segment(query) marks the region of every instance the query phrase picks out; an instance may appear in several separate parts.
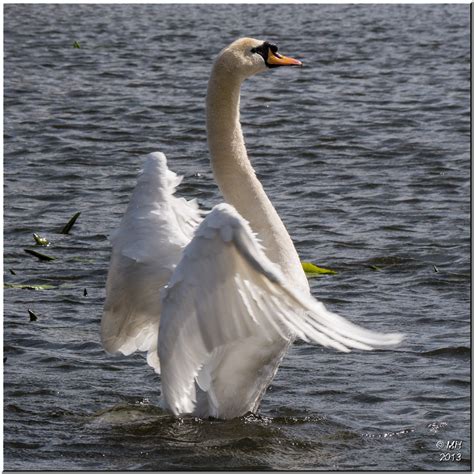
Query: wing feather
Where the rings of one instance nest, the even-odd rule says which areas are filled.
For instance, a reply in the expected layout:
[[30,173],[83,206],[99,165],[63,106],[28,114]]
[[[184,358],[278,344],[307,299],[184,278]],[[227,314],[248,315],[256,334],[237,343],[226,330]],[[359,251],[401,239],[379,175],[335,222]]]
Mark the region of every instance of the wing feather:
[[122,352],[125,356],[135,351],[148,351],[147,362],[159,372],[160,368],[157,352],[158,334],[161,304],[159,291],[169,280],[181,256],[182,250],[189,242],[201,218],[196,202],[173,196],[176,187],[182,179],[167,168],[165,155],[161,153],[153,153],[147,156],[143,169],[139,176],[125,214],[118,229],[111,237],[112,247],[112,256],[107,281],[106,298],[101,326],[101,337],[104,348],[110,353]]
[[401,341],[401,334],[381,334],[361,328],[326,309],[323,304],[314,298],[291,287],[278,266],[270,261],[246,221],[230,205],[222,204],[215,207],[207,216],[196,231],[193,239],[185,249],[181,260],[175,270],[167,288],[163,293],[158,350],[162,366],[162,391],[166,406],[176,414],[192,413],[197,404],[202,402],[202,394],[196,392],[196,387],[208,389],[211,406],[219,407],[210,379],[211,367],[219,364],[218,357],[229,346],[250,337],[257,337],[272,341],[289,341],[296,337],[347,352],[352,348],[368,350],[395,344]]

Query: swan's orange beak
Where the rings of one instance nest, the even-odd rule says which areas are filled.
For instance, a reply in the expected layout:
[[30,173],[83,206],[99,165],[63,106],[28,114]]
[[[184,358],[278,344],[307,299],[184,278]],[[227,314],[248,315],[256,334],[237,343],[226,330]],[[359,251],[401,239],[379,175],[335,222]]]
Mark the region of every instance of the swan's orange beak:
[[274,66],[303,66],[302,62],[296,59],[289,57],[283,56],[277,52],[273,52],[269,47],[267,61],[266,59],[267,64]]

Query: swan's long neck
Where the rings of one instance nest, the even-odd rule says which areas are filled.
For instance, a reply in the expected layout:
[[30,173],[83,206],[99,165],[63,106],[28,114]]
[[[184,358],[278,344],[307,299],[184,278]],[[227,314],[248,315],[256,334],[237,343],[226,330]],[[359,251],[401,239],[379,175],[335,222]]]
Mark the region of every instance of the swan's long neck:
[[215,65],[209,81],[207,99],[207,133],[213,171],[217,183],[226,201],[235,207],[240,214],[246,219],[262,241],[267,255],[272,261],[279,264],[286,275],[296,281],[301,288],[307,290],[309,285],[302,269],[299,258],[292,241],[278,214],[266,194],[248,158],[241,127],[239,109],[241,80],[222,70]]

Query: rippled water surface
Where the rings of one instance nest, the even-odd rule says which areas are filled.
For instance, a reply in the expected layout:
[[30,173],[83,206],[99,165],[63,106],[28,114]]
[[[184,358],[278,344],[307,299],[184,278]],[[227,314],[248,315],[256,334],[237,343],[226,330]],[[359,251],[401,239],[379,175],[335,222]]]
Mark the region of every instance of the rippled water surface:
[[[6,469],[379,469],[470,469],[469,172],[469,6],[239,5],[5,5],[4,280],[11,286],[4,290],[4,463]],[[259,176],[291,234],[302,259],[338,270],[336,275],[311,279],[312,292],[333,310],[369,328],[407,333],[404,343],[392,350],[343,354],[301,342],[292,347],[264,399],[258,416],[229,421],[175,419],[158,409],[159,380],[139,353],[127,358],[106,356],[99,343],[99,328],[110,249],[108,237],[119,222],[146,152],[165,151],[171,168],[186,177],[179,191],[207,208],[221,201],[209,167],[204,125],[204,99],[211,62],[221,48],[239,36],[253,36],[278,42],[280,50],[304,61],[303,69],[274,70],[246,82],[242,94],[242,117],[249,153]],[[33,231],[50,239],[51,246],[41,250],[57,260],[42,262],[23,251],[34,248]],[[446,441],[462,440],[461,461],[440,461]],[[56,233],[76,211],[82,212],[70,235]],[[34,292],[17,285],[50,285]],[[38,316],[31,322],[28,308]]]

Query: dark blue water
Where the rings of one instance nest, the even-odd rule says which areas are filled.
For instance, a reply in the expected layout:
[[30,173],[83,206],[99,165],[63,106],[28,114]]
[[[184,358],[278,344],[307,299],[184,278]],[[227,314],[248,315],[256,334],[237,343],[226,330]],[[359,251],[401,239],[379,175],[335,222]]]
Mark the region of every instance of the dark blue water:
[[[4,7],[4,282],[4,453],[4,468],[10,470],[283,469],[470,470],[470,422],[469,39],[469,6],[465,5],[10,5]],[[186,177],[178,192],[208,208],[221,201],[210,170],[205,137],[204,100],[212,60],[221,48],[240,36],[252,36],[277,42],[281,51],[304,61],[303,69],[270,71],[246,82],[242,95],[242,118],[249,154],[264,185],[293,238],[302,259],[337,270],[338,274],[311,279],[312,290],[329,308],[369,328],[407,333],[405,341],[394,350],[343,354],[299,342],[291,349],[262,403],[259,416],[224,422],[173,418],[158,408],[159,380],[139,353],[127,358],[106,356],[99,343],[99,328],[110,249],[108,236],[118,225],[146,152],[165,151],[171,168]],[[82,213],[69,236],[57,232],[78,210]],[[57,259],[45,262],[25,253],[24,248],[38,250]],[[34,247],[33,231],[51,240],[49,248]],[[21,289],[21,285],[48,285],[42,290]],[[38,316],[31,322],[28,308]]]

